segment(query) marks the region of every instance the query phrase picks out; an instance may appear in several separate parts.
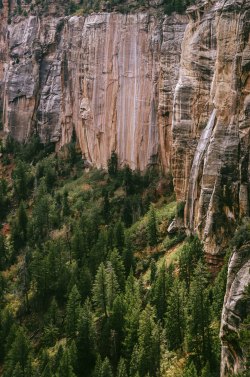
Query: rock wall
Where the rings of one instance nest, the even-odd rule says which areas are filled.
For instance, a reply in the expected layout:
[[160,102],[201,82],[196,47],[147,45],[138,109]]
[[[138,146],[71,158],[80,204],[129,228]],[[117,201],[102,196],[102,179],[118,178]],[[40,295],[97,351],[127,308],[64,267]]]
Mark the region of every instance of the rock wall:
[[238,340],[239,334],[239,327],[242,322],[250,312],[250,301],[246,299],[246,289],[250,282],[250,257],[249,259],[250,251],[250,244],[246,242],[246,244],[235,250],[231,258],[229,265],[227,287],[224,303],[221,327],[222,351],[221,376],[226,376],[238,373],[244,371],[246,362],[245,357]]
[[171,125],[173,94],[178,78],[181,44],[187,21],[186,17],[178,16],[157,18],[145,13],[127,15],[102,13],[83,17],[54,18],[50,17],[40,19],[34,16],[27,18],[16,18],[14,23],[8,27],[9,52],[3,80],[3,119],[5,131],[10,133],[19,140],[25,140],[35,128],[38,131],[43,141],[56,141],[59,147],[70,141],[73,128],[75,129],[83,153],[89,162],[99,167],[105,166],[112,150],[117,150],[121,164],[129,164],[132,168],[145,169],[149,164],[160,163],[167,170],[170,165]]
[[249,145],[250,109],[250,44],[249,37],[250,1],[235,1],[229,0],[224,2],[204,3],[189,9],[190,22],[187,27],[183,41],[179,80],[175,90],[174,106],[172,165],[175,188],[178,200],[186,201],[185,216],[185,225],[192,232],[198,232],[205,243],[205,248],[209,262],[217,267],[237,220],[249,214]]
[[[186,30],[182,46],[179,80],[175,89],[172,132],[173,136],[172,159],[172,167],[175,190],[179,201],[186,201],[184,225],[191,232],[197,232],[204,242],[207,259],[215,274],[221,264],[224,252],[239,220],[249,215],[249,151],[250,105],[250,1],[227,1],[204,3],[189,9],[189,23]],[[250,283],[249,264],[249,246],[246,245],[233,254],[229,267],[227,288],[222,316],[221,335],[222,342],[221,377],[225,377],[232,373],[238,373],[243,369],[244,359],[240,345],[232,339],[238,336],[239,327],[243,319],[243,308],[244,288]]]

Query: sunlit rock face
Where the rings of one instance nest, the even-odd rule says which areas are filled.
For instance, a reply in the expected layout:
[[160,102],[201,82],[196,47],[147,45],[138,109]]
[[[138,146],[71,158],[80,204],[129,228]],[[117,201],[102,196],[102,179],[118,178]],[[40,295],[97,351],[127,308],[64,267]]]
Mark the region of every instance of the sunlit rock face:
[[[250,1],[229,1],[204,3],[189,10],[190,20],[185,32],[182,49],[179,79],[175,90],[172,129],[172,169],[177,200],[186,202],[184,220],[186,228],[193,233],[197,232],[204,242],[206,255],[211,271],[216,273],[222,262],[222,258],[239,219],[249,215],[249,145],[250,109],[250,41],[249,37],[250,25]],[[221,377],[225,377],[232,373],[239,373],[244,367],[244,355],[234,340],[244,317],[244,312],[250,309],[243,309],[244,289],[250,283],[249,264],[249,244],[234,252],[229,265],[227,289],[222,316],[221,336],[222,342]]]
[[248,187],[249,183],[249,169],[250,81],[249,73],[250,67],[250,44],[249,39],[250,1],[231,1],[207,3],[188,9],[190,20],[186,30],[182,46],[180,73],[174,96],[174,103],[172,167],[177,198],[186,202],[185,215],[185,225],[192,232],[197,232],[204,241],[208,262],[216,268],[220,265],[221,256],[224,252],[237,220],[249,213]]
[[59,147],[70,141],[73,129],[75,128],[82,151],[88,161],[97,167],[105,166],[112,150],[117,152],[121,164],[128,164],[134,169],[144,169],[150,164],[158,163],[166,170],[170,167],[171,127],[173,100],[173,94],[178,78],[181,44],[187,20],[184,16],[161,17],[157,18],[145,13],[127,15],[102,13],[83,17],[53,18],[49,17],[40,19],[34,16],[23,19],[18,19],[8,27],[8,58],[5,64],[5,74],[2,80],[3,96],[4,129],[20,140],[25,140],[35,128],[44,141],[55,141]]

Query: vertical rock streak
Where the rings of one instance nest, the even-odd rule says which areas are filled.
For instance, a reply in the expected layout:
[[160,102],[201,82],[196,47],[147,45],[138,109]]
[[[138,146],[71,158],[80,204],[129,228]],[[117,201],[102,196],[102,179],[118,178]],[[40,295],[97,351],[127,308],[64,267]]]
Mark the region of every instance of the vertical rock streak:
[[189,218],[189,222],[187,225],[190,230],[195,231],[194,227],[194,208],[196,204],[197,196],[196,192],[198,185],[198,180],[199,172],[202,160],[206,151],[211,137],[215,122],[216,114],[216,109],[214,109],[205,128],[202,132],[197,146],[193,160],[192,167],[190,172],[189,183],[188,195],[187,204],[187,210]]

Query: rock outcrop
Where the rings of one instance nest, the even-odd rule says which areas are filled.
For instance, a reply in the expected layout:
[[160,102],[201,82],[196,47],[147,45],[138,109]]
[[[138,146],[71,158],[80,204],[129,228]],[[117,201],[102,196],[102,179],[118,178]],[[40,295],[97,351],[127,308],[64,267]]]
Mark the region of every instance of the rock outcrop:
[[226,245],[237,220],[249,214],[249,201],[248,194],[249,176],[248,172],[249,168],[250,86],[250,45],[249,36],[250,2],[246,1],[229,1],[206,3],[189,9],[190,20],[185,33],[182,49],[180,72],[179,80],[175,91],[174,106],[172,166],[176,193],[179,200],[186,201],[185,216],[186,227],[192,232],[198,232],[205,243],[205,248],[209,262],[217,267]]
[[[172,166],[175,190],[178,200],[186,202],[184,219],[186,228],[191,232],[197,232],[204,241],[207,259],[213,271],[218,271],[225,249],[238,221],[249,214],[249,174],[250,168],[249,157],[250,97],[250,1],[229,1],[206,3],[188,9],[190,20],[183,39],[179,80],[175,91],[173,129]],[[222,352],[221,377],[240,372],[244,364],[244,360],[240,347],[232,340],[239,331],[239,327],[243,319],[242,304],[244,288],[250,283],[249,264],[249,246],[246,245],[233,254],[228,271],[228,282],[222,318],[221,336],[222,340]]]
[[221,328],[222,350],[221,376],[226,376],[241,372],[245,370],[245,366],[244,351],[243,353],[239,341],[239,329],[242,322],[250,312],[250,298],[246,299],[246,289],[250,283],[250,244],[248,243],[233,252],[229,265],[227,287],[224,303]]
[[170,168],[171,123],[173,103],[173,94],[178,78],[181,44],[187,20],[184,16],[163,17],[157,18],[144,13],[127,15],[102,13],[83,17],[54,18],[50,17],[40,19],[34,16],[23,19],[17,19],[9,28],[9,52],[5,67],[3,83],[3,117],[4,129],[20,140],[26,139],[35,128],[43,141],[55,141],[59,147],[70,141],[72,130],[75,129],[82,151],[88,161],[98,167],[105,166],[112,150],[116,150],[121,164],[128,164],[134,169],[144,169],[150,164],[161,163],[166,170]]

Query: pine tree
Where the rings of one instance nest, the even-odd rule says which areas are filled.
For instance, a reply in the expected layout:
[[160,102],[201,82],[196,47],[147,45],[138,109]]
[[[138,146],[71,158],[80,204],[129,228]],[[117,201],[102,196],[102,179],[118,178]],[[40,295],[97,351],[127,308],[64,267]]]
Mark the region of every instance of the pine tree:
[[79,226],[74,229],[72,238],[70,244],[70,245],[72,252],[73,257],[77,262],[79,266],[83,265],[83,264],[86,259],[88,254],[88,250],[87,239],[85,232]]
[[93,377],[101,377],[102,364],[102,360],[100,355],[98,354],[95,366],[94,373],[93,372]]
[[59,310],[57,302],[55,298],[56,297],[53,297],[47,313],[46,318],[47,322],[48,322],[55,326],[58,324],[59,314]]
[[17,215],[17,219],[19,231],[19,236],[22,238],[23,242],[24,244],[25,242],[27,237],[27,233],[28,219],[24,204],[24,203],[25,202],[21,201],[18,211]]
[[79,278],[78,285],[79,291],[80,291],[83,298],[84,299],[85,299],[91,295],[92,279],[92,275],[89,268],[84,265],[81,269],[79,273]]
[[188,301],[187,336],[188,351],[192,353],[192,358],[198,370],[201,370],[202,367],[206,362],[211,360],[211,340],[209,324],[210,326],[210,309],[208,285],[209,281],[209,275],[206,267],[201,260],[199,261],[195,270],[193,278],[190,287],[190,292]]
[[184,245],[184,246],[181,251],[181,253],[179,259],[179,275],[182,281],[183,280],[184,280],[186,284],[186,288],[189,290],[191,280],[193,273],[198,261],[200,260],[203,254],[203,247],[198,237],[194,237],[189,240],[188,244]]
[[139,322],[141,306],[141,301],[139,285],[138,281],[134,277],[132,271],[127,280],[125,290],[125,297],[124,295],[125,301],[126,309],[124,329],[125,334],[125,338],[123,343],[123,347],[124,353],[128,359],[130,359],[135,345],[138,339],[138,334]]
[[106,357],[103,362],[101,368],[101,372],[100,377],[113,377],[112,369],[110,363],[109,359]]
[[138,369],[139,371],[139,349],[138,344],[137,342],[134,346],[133,351],[131,357],[130,363],[129,374],[132,377],[139,377],[140,375]]
[[176,350],[181,348],[184,339],[185,321],[185,315],[184,311],[185,303],[185,292],[183,287],[180,281],[176,277],[169,293],[168,300],[168,304],[166,313],[165,324],[167,341],[169,350]]
[[32,261],[30,267],[32,280],[36,287],[36,297],[39,304],[43,305],[46,299],[47,296],[48,298],[49,286],[50,279],[49,264],[48,257],[43,255],[42,253],[38,251],[34,251]]
[[56,377],[76,377],[75,373],[73,372],[73,368],[71,363],[71,359],[68,350],[64,350],[63,355],[60,361],[58,370],[56,374]]
[[32,215],[32,219],[31,236],[34,241],[38,243],[39,243],[47,236],[50,226],[50,197],[45,193],[39,192],[38,196],[36,197]]
[[23,241],[22,237],[19,236],[19,228],[16,219],[14,219],[11,223],[11,241],[13,248],[11,258],[11,262],[13,262],[14,261],[18,251],[22,248],[23,244]]
[[120,220],[115,227],[115,233],[114,231],[115,239],[115,246],[119,252],[120,253],[121,253],[123,249],[125,244],[125,240],[124,227],[122,222]]
[[14,171],[13,170],[14,189],[14,193],[19,202],[27,198],[29,190],[28,189],[30,178],[28,174],[29,169],[27,165],[23,162],[22,161],[18,161],[18,162]]
[[63,211],[63,215],[64,217],[69,216],[70,212],[70,208],[68,198],[68,193],[69,192],[65,191],[64,190],[62,203]]
[[0,340],[1,338],[0,347],[0,362],[3,362],[5,356],[5,352],[7,344],[7,338],[9,338],[10,331],[12,327],[14,320],[13,315],[9,308],[6,308],[0,311]]
[[119,286],[116,275],[111,263],[109,261],[106,270],[106,276],[107,276],[106,280],[107,284],[107,306],[110,312],[112,310],[113,304],[116,297],[119,292]]
[[79,317],[80,305],[80,295],[76,286],[77,285],[74,285],[69,295],[69,296],[66,309],[66,327],[67,337],[69,338],[73,338],[76,336],[77,322]]
[[[15,368],[18,363],[19,363],[22,374],[25,375],[25,369],[26,369],[29,357],[30,349],[30,345],[27,337],[23,328],[19,328],[15,334],[15,338],[12,344],[6,358],[7,363],[6,364],[6,377],[11,375],[10,374]],[[16,373],[19,372],[18,369]]]
[[105,223],[105,224],[109,224],[110,218],[111,205],[110,204],[108,192],[106,189],[103,193],[103,199],[104,197],[103,204],[103,208],[102,213],[103,211],[103,216]]
[[0,236],[0,271],[3,271],[5,268],[8,256],[7,255],[7,249],[5,243],[5,239],[3,235],[1,233]]
[[24,377],[24,376],[20,363],[18,362],[14,369],[12,376],[13,377]]
[[108,172],[111,177],[115,177],[117,175],[118,169],[118,157],[115,151],[112,151],[110,159],[108,161]]
[[93,287],[93,300],[98,311],[99,309],[100,313],[102,313],[107,317],[108,315],[107,310],[108,306],[107,285],[107,278],[106,271],[105,267],[103,263],[101,263],[97,271],[94,284]]
[[125,270],[122,257],[119,254],[116,249],[113,249],[111,253],[110,252],[110,257],[109,259],[115,272],[119,286],[123,291],[125,284]]
[[206,363],[205,367],[202,369],[201,377],[213,377],[213,373],[212,375],[210,368],[209,363]]
[[153,308],[148,304],[145,309],[141,314],[140,317],[138,335],[138,370],[141,377],[145,376],[148,374],[151,376],[157,376],[160,368],[161,352],[161,346],[160,329],[156,322],[156,317]]
[[17,212],[17,216],[13,221],[11,225],[11,237],[13,245],[14,250],[17,251],[25,245],[27,238],[28,219],[27,215],[23,201],[21,201]]
[[92,313],[90,301],[87,299],[83,306],[82,310],[80,311],[77,330],[76,346],[77,348],[77,374],[83,376],[87,376],[91,375],[91,373],[94,367],[96,358],[96,344],[95,342],[96,338],[93,313]]
[[123,170],[123,186],[125,190],[127,196],[133,194],[134,190],[133,179],[133,174],[131,168],[127,165],[126,165]]
[[155,211],[153,206],[151,206],[149,214],[148,226],[147,230],[148,236],[148,242],[151,247],[155,246],[156,245],[158,240],[157,229],[156,220]]
[[106,229],[102,229],[100,233],[98,234],[98,238],[94,245],[93,246],[89,255],[89,264],[91,271],[95,272],[97,268],[100,264],[100,263],[105,261],[107,257],[108,252],[107,248],[108,240],[108,234]]
[[115,376],[120,377],[128,377],[126,365],[125,361],[122,357],[119,362],[117,370],[117,375]]
[[184,372],[183,377],[198,377],[197,371],[194,364],[193,365],[192,361],[190,365],[186,367]]
[[123,262],[125,269],[126,276],[128,276],[131,270],[131,268],[134,269],[135,265],[132,243],[130,239],[128,238],[126,241],[126,245],[123,251],[122,258],[123,256]]
[[[63,358],[64,350],[62,346],[63,345],[60,345],[55,355],[53,362],[53,370],[55,370],[55,371],[59,369],[62,358]],[[58,377],[60,376],[55,376]]]
[[38,358],[38,363],[39,367],[38,370],[38,374],[39,374],[46,377],[51,377],[51,365],[49,356],[47,350],[43,350],[39,353]]
[[130,198],[126,197],[124,201],[124,205],[122,213],[122,219],[124,223],[127,228],[130,227],[133,222],[133,209],[132,207]]
[[124,339],[124,335],[125,319],[126,308],[123,296],[122,295],[118,295],[115,299],[113,305],[110,317],[110,321],[111,345],[111,360],[113,365],[117,365],[117,363],[121,354],[122,347],[122,343]]
[[7,213],[10,202],[9,198],[8,197],[8,188],[7,181],[1,178],[0,179],[0,220],[3,221]]
[[164,262],[158,273],[153,285],[152,286],[152,290],[151,294],[152,298],[152,301],[156,308],[157,318],[163,321],[166,312],[168,301],[168,297],[170,289],[173,283],[173,278],[171,270],[171,268],[169,268],[167,272],[165,264]]
[[70,358],[72,367],[75,374],[77,370],[77,350],[76,343],[73,339],[73,341],[71,341],[70,346],[68,348]]
[[55,184],[56,180],[56,173],[55,168],[49,165],[45,167],[45,182],[48,192],[51,192],[52,189]]
[[156,264],[154,259],[152,257],[150,264],[150,284],[152,285],[154,282],[156,277],[157,269]]

